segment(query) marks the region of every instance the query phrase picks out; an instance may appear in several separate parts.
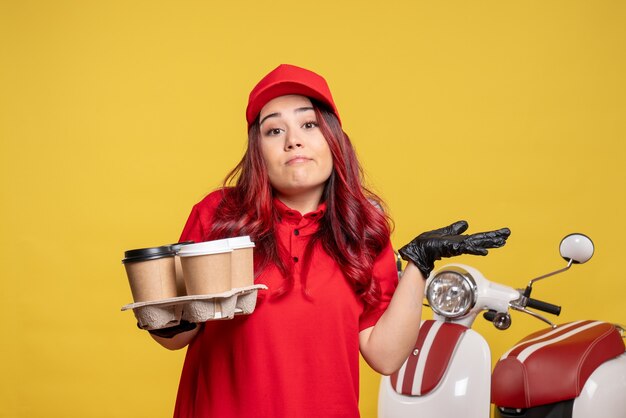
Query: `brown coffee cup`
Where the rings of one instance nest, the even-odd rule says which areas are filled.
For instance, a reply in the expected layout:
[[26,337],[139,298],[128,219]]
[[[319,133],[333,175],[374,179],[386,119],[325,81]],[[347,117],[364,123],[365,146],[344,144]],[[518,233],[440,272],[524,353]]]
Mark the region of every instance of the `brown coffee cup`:
[[210,241],[187,245],[181,248],[178,253],[181,263],[186,290],[188,295],[201,295],[222,293],[231,290],[231,255],[232,251],[228,244],[228,239],[220,240]]
[[252,243],[249,236],[240,236],[242,237],[229,238],[228,240],[229,246],[233,251],[231,255],[231,282],[232,288],[241,288],[254,285],[254,276],[253,253],[254,243]]
[[[174,261],[175,265],[176,281],[177,296],[181,297],[187,295],[186,287],[184,281],[182,266],[179,255],[176,255]],[[185,246],[193,243],[193,241],[186,241],[180,243],[172,244],[170,245],[176,254]]]
[[145,302],[177,297],[175,266],[174,261],[175,253],[170,246],[162,246],[142,249],[130,250],[125,252],[125,257],[122,261],[126,271],[134,301],[135,302]]

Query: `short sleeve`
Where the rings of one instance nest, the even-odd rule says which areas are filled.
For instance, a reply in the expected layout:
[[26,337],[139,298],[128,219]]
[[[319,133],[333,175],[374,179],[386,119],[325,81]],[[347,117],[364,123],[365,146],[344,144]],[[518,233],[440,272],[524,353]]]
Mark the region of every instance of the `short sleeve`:
[[179,242],[189,241],[198,242],[206,241],[209,231],[211,225],[218,206],[224,195],[224,188],[213,192],[208,195],[201,201],[195,205],[193,207],[184,227],[180,237]]
[[367,328],[374,326],[387,308],[398,284],[398,274],[395,261],[395,256],[390,240],[387,245],[375,261],[373,269],[373,279],[378,281],[381,293],[379,301],[373,305],[367,305],[360,317],[359,324],[359,330],[361,331]]

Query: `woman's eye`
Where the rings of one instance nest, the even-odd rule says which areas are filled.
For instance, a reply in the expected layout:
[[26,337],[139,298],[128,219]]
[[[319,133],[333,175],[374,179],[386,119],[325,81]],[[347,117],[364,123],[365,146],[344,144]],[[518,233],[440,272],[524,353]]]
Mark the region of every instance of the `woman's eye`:
[[308,122],[307,122],[302,126],[306,129],[311,129],[318,126],[319,125],[315,122],[312,121]]
[[280,134],[281,130],[278,128],[274,128],[267,130],[266,133],[267,136],[275,136]]

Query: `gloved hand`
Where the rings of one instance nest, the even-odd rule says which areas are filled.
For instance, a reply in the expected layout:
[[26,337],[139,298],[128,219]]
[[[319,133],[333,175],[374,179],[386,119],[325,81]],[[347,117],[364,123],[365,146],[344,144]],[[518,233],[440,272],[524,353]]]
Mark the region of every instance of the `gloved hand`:
[[175,326],[161,329],[149,330],[149,333],[163,338],[172,338],[177,334],[195,329],[197,325],[196,323],[192,323],[185,320],[181,320],[179,324]]
[[464,221],[459,221],[449,226],[421,234],[398,251],[404,260],[413,262],[427,279],[434,267],[434,262],[444,257],[451,257],[463,254],[484,255],[488,254],[487,248],[502,248],[511,232],[507,227],[498,230],[467,235],[461,235],[468,227],[468,223]]

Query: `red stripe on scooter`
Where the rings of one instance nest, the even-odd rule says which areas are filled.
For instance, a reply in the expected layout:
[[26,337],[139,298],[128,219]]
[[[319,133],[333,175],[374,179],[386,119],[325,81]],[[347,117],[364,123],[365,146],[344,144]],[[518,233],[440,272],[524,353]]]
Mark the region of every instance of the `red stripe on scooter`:
[[586,320],[585,321],[581,321],[573,326],[569,327],[563,327],[563,329],[557,328],[551,331],[558,331],[546,336],[542,336],[542,334],[546,334],[549,330],[544,329],[535,333],[529,335],[519,342],[505,357],[515,357],[520,354],[523,350],[532,345],[548,340],[552,339],[571,331],[586,325],[593,321]]
[[506,359],[515,352],[515,353],[519,353],[518,348],[522,348],[523,343],[526,347],[532,343],[545,339],[550,338],[555,335],[562,335],[566,331],[570,329],[575,329],[584,321],[577,321],[569,323],[560,325],[556,328],[540,331],[526,337],[520,341],[501,356],[500,360]]
[[434,322],[435,321],[430,320],[424,322],[420,329],[414,348],[418,350],[418,354],[416,355],[410,354],[408,359],[402,384],[402,393],[408,395],[412,394],[413,381],[414,381],[417,363],[419,358],[422,354],[422,347],[427,336]]
[[390,377],[390,383],[394,391],[397,386],[398,375],[398,371],[395,371]]
[[439,330],[428,352],[422,354],[428,356],[422,380],[421,393],[423,395],[428,393],[438,385],[448,367],[450,360],[460,338],[468,328],[464,326],[456,324],[446,323]]
[[[421,349],[428,332],[433,325],[434,321],[430,320],[431,321],[424,321],[420,327],[419,333],[417,336],[413,350],[400,369],[390,376],[391,386],[396,392],[406,395],[411,395],[413,384],[413,380],[415,377],[415,370]],[[402,371],[402,387],[398,389],[398,376]],[[418,351],[417,355],[412,355],[416,348]]]

